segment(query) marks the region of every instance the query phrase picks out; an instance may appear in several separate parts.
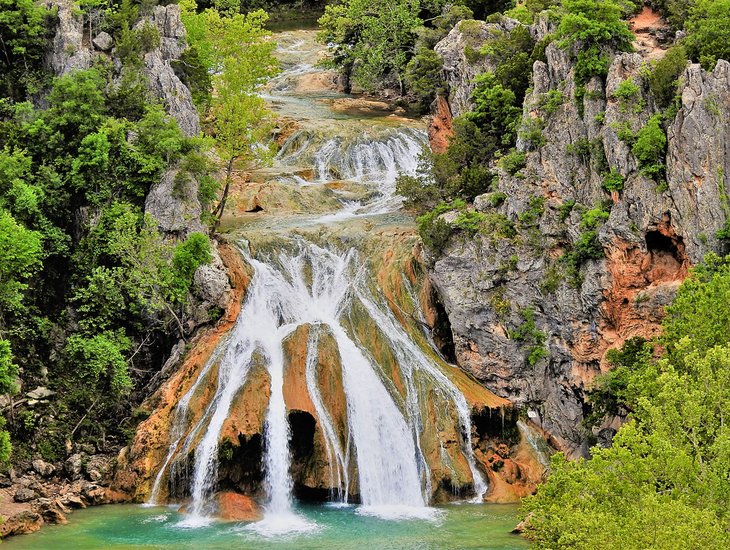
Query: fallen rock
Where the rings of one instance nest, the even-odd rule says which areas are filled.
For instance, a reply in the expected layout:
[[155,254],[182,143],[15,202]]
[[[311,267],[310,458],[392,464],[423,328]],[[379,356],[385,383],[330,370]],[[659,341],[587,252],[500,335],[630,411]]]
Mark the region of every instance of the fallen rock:
[[54,395],[55,392],[46,387],[40,386],[29,392],[25,394],[28,399],[40,401],[48,398]]
[[14,501],[22,503],[31,501],[38,497],[37,493],[31,489],[27,488],[22,488],[17,490],[14,496]]
[[30,511],[23,511],[6,519],[0,526],[0,538],[4,538],[9,536],[32,533],[39,530],[43,523],[43,519],[40,514]]
[[44,477],[50,477],[55,471],[55,467],[51,464],[41,459],[37,459],[32,462],[33,469],[40,475]]
[[75,453],[68,458],[65,462],[64,467],[68,475],[73,478],[77,478],[81,474],[82,468],[82,455],[79,453]]
[[95,48],[102,51],[108,51],[112,49],[113,44],[113,40],[111,36],[106,32],[102,31],[92,41]]
[[67,493],[61,497],[60,501],[62,504],[71,508],[75,508],[79,509],[82,508],[86,508],[86,504],[82,498],[78,495],[71,493]]
[[262,519],[262,513],[259,507],[253,499],[247,496],[233,492],[222,492],[217,495],[218,507],[218,514],[221,519],[229,521],[256,521]]

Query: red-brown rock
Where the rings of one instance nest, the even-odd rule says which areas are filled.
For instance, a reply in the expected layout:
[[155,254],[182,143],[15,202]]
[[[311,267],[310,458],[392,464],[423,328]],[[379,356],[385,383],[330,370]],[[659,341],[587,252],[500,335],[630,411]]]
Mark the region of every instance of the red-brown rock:
[[221,519],[229,521],[256,521],[262,519],[262,513],[259,507],[253,499],[247,496],[233,492],[222,492],[217,495],[218,507],[218,514]]

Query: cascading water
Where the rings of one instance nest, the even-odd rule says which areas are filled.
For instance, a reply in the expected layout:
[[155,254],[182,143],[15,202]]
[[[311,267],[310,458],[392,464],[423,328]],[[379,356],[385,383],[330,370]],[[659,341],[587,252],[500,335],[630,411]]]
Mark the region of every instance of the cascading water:
[[[176,406],[172,418],[169,448],[153,483],[150,502],[158,502],[166,476],[169,484],[175,467],[194,453],[194,464],[190,481],[189,526],[207,523],[216,512],[214,494],[218,487],[220,441],[227,420],[254,372],[262,366],[268,377],[268,396],[263,425],[263,470],[264,519],[246,527],[266,536],[314,528],[293,510],[292,444],[293,436],[286,391],[292,363],[286,348],[301,330],[308,330],[303,357],[303,376],[328,478],[325,483],[337,501],[360,500],[360,512],[390,518],[431,516],[433,455],[455,472],[461,467],[479,501],[487,488],[472,451],[469,404],[444,370],[451,368],[430,351],[424,351],[381,295],[358,238],[320,234],[316,228],[329,222],[394,214],[402,202],[394,190],[399,173],[414,174],[427,137],[417,123],[376,125],[363,121],[364,130],[341,135],[335,122],[324,128],[299,128],[281,145],[271,181],[300,188],[328,187],[336,195],[342,181],[353,182],[368,191],[359,200],[343,201],[341,211],[317,216],[304,213],[298,226],[287,225],[274,239],[262,238],[243,253],[253,273],[238,320]],[[270,88],[270,95],[287,114],[298,113],[313,100],[295,94],[297,78],[314,73],[313,63],[295,61]],[[340,411],[323,388],[323,377],[334,376],[321,365],[320,350],[331,344],[344,401]],[[455,431],[460,459],[453,460],[454,449],[426,410],[426,404],[438,410]],[[295,41],[280,52],[296,59],[305,44]],[[417,300],[406,280],[404,290],[418,307]],[[205,380],[216,387],[201,397]],[[192,414],[192,402],[197,403],[198,415]]]

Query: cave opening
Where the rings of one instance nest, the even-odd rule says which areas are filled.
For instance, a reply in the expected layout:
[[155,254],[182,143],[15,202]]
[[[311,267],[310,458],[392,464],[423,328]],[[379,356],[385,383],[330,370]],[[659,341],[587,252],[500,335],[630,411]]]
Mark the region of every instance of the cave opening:
[[263,478],[262,464],[263,464],[264,445],[262,435],[257,433],[249,436],[239,433],[237,446],[226,439],[222,441],[219,450],[219,490],[231,490],[247,494],[254,494],[261,490]]
[[443,356],[449,363],[456,364],[457,360],[455,351],[455,347],[452,330],[448,314],[435,288],[432,285],[428,294],[428,306],[432,309],[435,314],[433,324],[430,328],[433,341],[437,348]]
[[306,461],[313,453],[314,449],[314,438],[316,426],[316,422],[313,416],[309,412],[293,410],[289,413],[288,417],[291,433],[290,448],[293,461],[298,462]]
[[492,408],[484,407],[480,411],[472,413],[471,418],[472,425],[476,433],[477,439],[476,443],[479,443],[499,440],[507,443],[511,445],[519,441],[520,435],[517,426],[517,422],[519,419],[519,412],[516,408],[508,407]]
[[674,239],[665,235],[658,231],[647,231],[645,238],[647,250],[652,253],[659,253],[670,254],[679,262],[681,262],[681,255],[677,244]]

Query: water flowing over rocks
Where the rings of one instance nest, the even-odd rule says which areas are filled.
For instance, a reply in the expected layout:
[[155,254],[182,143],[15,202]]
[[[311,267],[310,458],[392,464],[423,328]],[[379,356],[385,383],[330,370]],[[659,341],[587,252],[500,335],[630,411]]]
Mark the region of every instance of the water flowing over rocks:
[[[527,238],[509,240],[477,235],[473,240],[454,239],[444,253],[430,258],[430,275],[442,301],[452,330],[457,362],[488,388],[526,410],[557,446],[573,456],[586,455],[588,435],[580,425],[587,409],[586,394],[595,376],[606,370],[605,352],[634,336],[656,336],[666,306],[691,265],[698,263],[706,253],[723,251],[716,234],[729,217],[726,190],[730,184],[730,135],[726,122],[730,116],[730,63],[721,59],[711,73],[690,64],[682,77],[681,108],[668,130],[665,190],[642,174],[629,146],[618,137],[618,128],[625,125],[636,133],[658,109],[641,76],[646,58],[634,52],[614,55],[605,82],[596,78],[587,83],[580,111],[577,104],[573,65],[568,53],[552,43],[545,50],[546,61],[534,62],[532,84],[524,103],[524,119],[544,118],[542,133],[545,143],[536,148],[520,136],[516,147],[527,155],[525,167],[515,177],[500,170],[498,187],[507,197],[497,211],[515,222],[535,196],[544,199],[544,208]],[[568,200],[591,207],[610,197],[601,187],[602,175],[594,166],[603,154],[608,165],[625,178],[624,191],[612,193],[613,208],[598,237],[606,258],[586,262],[578,287],[560,279],[555,290],[546,289],[544,282],[552,276],[567,241],[574,243],[581,233],[579,213],[574,211],[561,218],[560,209]],[[468,44],[459,25],[436,48],[444,57],[444,70],[451,89],[448,101],[455,116],[467,110],[472,77],[489,65],[475,67],[467,58],[467,48],[479,48],[489,39],[488,26],[482,23]],[[546,334],[549,356],[531,365],[527,360],[528,347],[509,336],[509,331],[524,322],[521,311],[533,309],[537,327]],[[639,84],[639,94],[629,108],[613,94],[627,78]],[[541,98],[549,91],[561,91],[565,101],[549,116],[541,111]],[[543,18],[530,31],[538,39],[550,32],[550,24]],[[486,196],[475,199],[476,210],[494,212]],[[575,146],[588,143],[592,151],[577,155]],[[504,258],[516,257],[515,267],[506,268]]]

